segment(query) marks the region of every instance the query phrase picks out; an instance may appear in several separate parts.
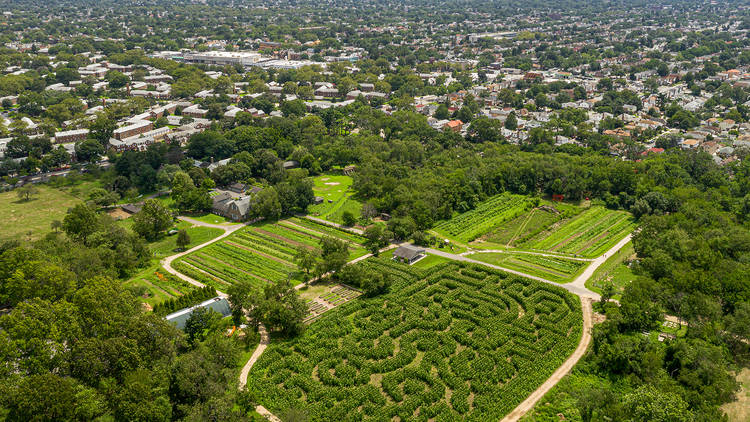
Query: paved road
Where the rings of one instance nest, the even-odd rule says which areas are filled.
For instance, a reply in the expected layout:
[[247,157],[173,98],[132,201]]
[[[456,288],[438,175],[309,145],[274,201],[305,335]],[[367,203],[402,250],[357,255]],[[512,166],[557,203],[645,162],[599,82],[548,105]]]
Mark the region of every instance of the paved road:
[[608,258],[613,256],[618,251],[631,241],[633,235],[629,234],[628,235],[599,257],[594,260],[570,285],[575,287],[584,289],[595,295],[598,300],[599,295],[589,290],[585,287],[585,283],[594,273],[599,267],[605,263]]

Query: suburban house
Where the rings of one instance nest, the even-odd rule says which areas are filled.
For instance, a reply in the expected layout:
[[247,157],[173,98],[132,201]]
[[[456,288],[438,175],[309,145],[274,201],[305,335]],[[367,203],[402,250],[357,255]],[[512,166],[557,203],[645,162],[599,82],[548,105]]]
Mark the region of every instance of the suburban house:
[[194,310],[200,307],[209,309],[218,313],[223,317],[221,318],[231,315],[231,309],[226,298],[216,297],[203,302],[195,306],[189,308],[185,308],[165,316],[166,320],[176,325],[177,328],[182,329],[184,328],[186,323],[191,316]]
[[393,254],[393,259],[396,260],[402,261],[410,265],[422,258],[426,256],[425,249],[414,245],[402,245],[395,250]]

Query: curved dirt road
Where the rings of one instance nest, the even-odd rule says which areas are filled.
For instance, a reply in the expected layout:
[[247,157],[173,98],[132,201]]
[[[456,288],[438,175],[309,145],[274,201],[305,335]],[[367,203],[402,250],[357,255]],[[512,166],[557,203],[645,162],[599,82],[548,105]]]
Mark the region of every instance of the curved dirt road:
[[578,346],[571,356],[538,388],[511,412],[503,418],[501,422],[513,422],[517,421],[527,413],[534,408],[537,402],[559,382],[563,377],[567,375],[586,352],[591,341],[591,332],[593,324],[591,299],[587,298],[581,297],[583,318],[583,330],[581,340]]

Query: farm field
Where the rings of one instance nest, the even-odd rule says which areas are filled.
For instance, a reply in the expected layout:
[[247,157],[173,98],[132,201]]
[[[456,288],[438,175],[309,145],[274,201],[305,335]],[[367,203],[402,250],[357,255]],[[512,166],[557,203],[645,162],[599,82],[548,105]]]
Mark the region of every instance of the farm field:
[[600,206],[593,206],[575,217],[564,222],[560,226],[544,232],[519,246],[525,249],[539,250],[591,257],[599,256],[628,234],[634,228],[634,222],[629,213],[622,211],[613,211]]
[[313,191],[315,196],[319,196],[325,199],[323,203],[309,206],[308,210],[309,214],[323,219],[341,224],[343,223],[342,216],[343,212],[350,211],[357,218],[359,218],[362,205],[360,202],[351,198],[354,193],[351,189],[353,180],[350,176],[325,174],[314,178],[314,182]]
[[427,270],[404,266],[381,256],[356,265],[366,265],[391,274],[395,281],[389,293],[373,298],[361,298],[325,313],[299,337],[271,344],[253,368],[248,379],[248,390],[267,408],[277,414],[291,408],[306,410],[311,421],[346,420],[499,420],[549,377],[575,349],[582,332],[582,315],[578,298],[562,289],[478,266],[455,263],[437,265]]
[[566,283],[572,281],[590,262],[573,260],[562,257],[553,257],[530,254],[516,253],[508,252],[510,253],[477,253],[468,255],[469,258],[510,269],[518,271],[559,283]]
[[554,224],[567,218],[571,218],[584,210],[580,207],[566,203],[542,201],[543,206],[532,209],[501,225],[480,238],[471,243],[471,247],[482,248],[499,246],[504,247],[515,247],[525,242],[529,239],[548,229]]
[[443,236],[463,242],[469,242],[489,232],[501,224],[514,219],[531,209],[532,205],[530,198],[520,195],[504,193],[493,197],[479,205],[474,209],[458,215],[449,220],[444,221],[435,226],[434,231]]
[[184,281],[170,274],[158,265],[153,265],[148,268],[140,272],[127,281],[123,282],[123,286],[128,289],[142,302],[151,306],[169,299],[176,298],[188,293],[196,288]]
[[298,247],[317,249],[321,239],[326,236],[336,237],[350,243],[350,259],[367,254],[362,246],[363,238],[332,227],[322,225],[303,218],[297,217],[272,223],[256,224],[239,230],[227,238],[192,253],[173,263],[175,269],[205,284],[212,286],[221,291],[237,281],[246,281],[259,285],[269,282],[276,282],[290,277],[294,280],[301,280],[302,276],[294,263],[294,256]]
[[625,261],[635,256],[635,252],[631,243],[629,242],[621,249],[605,261],[586,282],[586,287],[600,294],[607,281],[613,284],[615,293],[613,297],[619,299],[625,287],[636,277]]
[[51,224],[54,219],[62,221],[68,209],[83,201],[73,194],[45,185],[35,185],[38,193],[28,201],[19,199],[16,191],[9,191],[0,193],[0,213],[3,217],[2,228],[0,235],[0,241],[4,240],[15,239],[27,241],[39,239],[47,233],[52,231]]

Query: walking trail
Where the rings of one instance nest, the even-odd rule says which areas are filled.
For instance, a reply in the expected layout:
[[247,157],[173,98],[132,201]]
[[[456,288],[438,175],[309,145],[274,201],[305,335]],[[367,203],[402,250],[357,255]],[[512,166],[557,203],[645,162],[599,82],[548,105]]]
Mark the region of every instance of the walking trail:
[[[606,252],[594,260],[577,259],[590,262],[586,269],[571,283],[561,284],[539,277],[469,258],[464,254],[455,254],[429,248],[427,252],[447,259],[481,265],[563,288],[580,297],[582,305],[583,323],[583,330],[580,342],[573,354],[540,386],[500,422],[516,422],[532,409],[538,401],[552,389],[563,377],[568,374],[590,346],[593,321],[592,300],[600,300],[600,295],[586,288],[585,283],[605,261],[627,244],[631,239],[630,233]],[[178,258],[227,237],[244,226],[240,224],[228,226],[206,223],[186,217],[178,217],[182,220],[198,225],[223,229],[225,233],[218,237],[188,250],[163,259],[161,263],[166,271],[198,287],[203,287],[203,284],[178,272],[171,267],[171,263]],[[239,390],[246,386],[248,374],[269,344],[269,338],[265,327],[260,326],[261,341],[242,370],[239,379]],[[262,406],[258,405],[255,410],[269,421],[280,422],[282,421]],[[308,219],[335,227],[343,228],[341,225],[305,215]],[[373,254],[368,254],[348,262],[352,264],[368,258]],[[391,244],[380,252],[399,246],[398,244]],[[527,252],[544,256],[558,256],[551,254]],[[345,228],[353,232],[362,232],[357,229]],[[306,283],[300,283],[295,289],[303,287]],[[225,293],[217,292],[225,297]],[[308,282],[313,283],[317,278]]]

